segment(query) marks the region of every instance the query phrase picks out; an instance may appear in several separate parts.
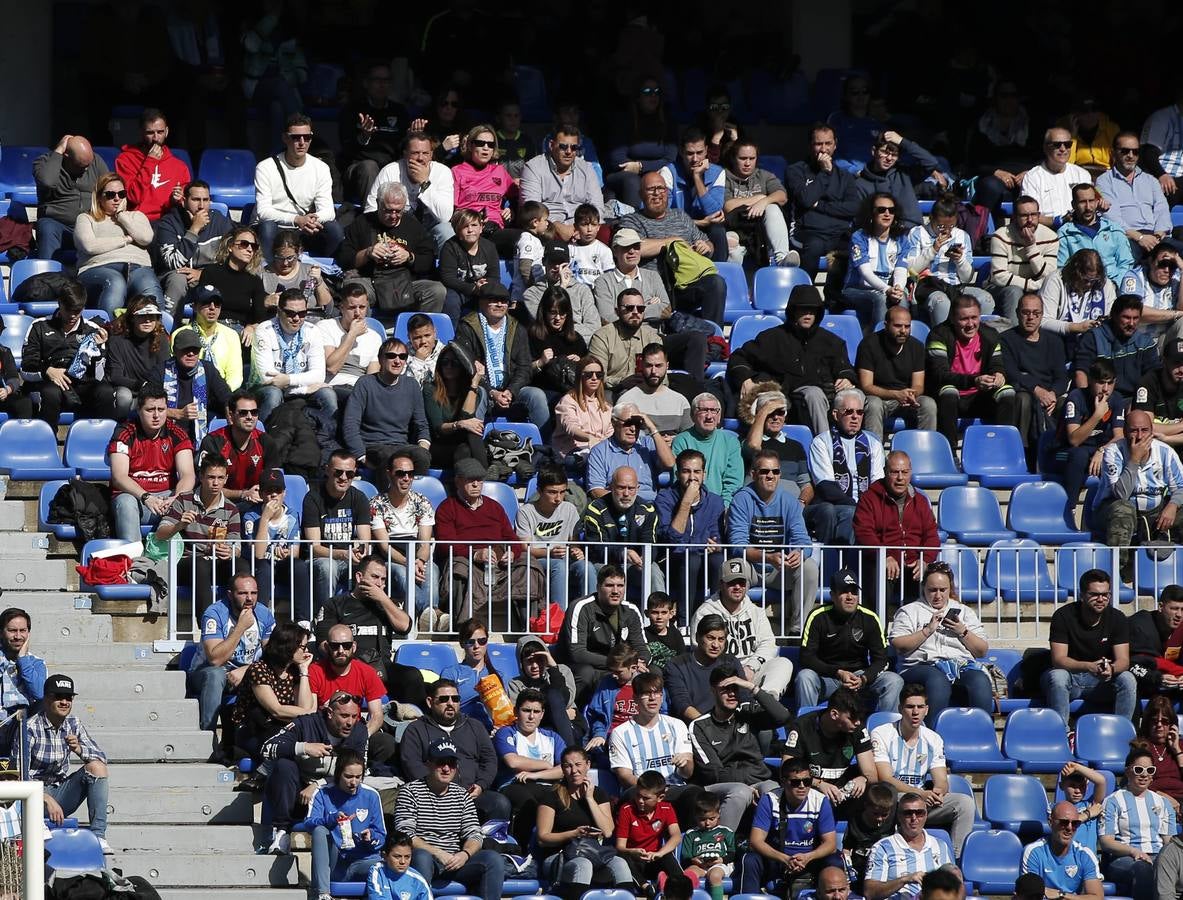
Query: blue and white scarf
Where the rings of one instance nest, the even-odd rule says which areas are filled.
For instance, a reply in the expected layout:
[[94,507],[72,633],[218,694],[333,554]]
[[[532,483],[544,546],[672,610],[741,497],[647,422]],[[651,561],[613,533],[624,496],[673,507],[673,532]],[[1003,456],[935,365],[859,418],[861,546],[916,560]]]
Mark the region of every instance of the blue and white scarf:
[[299,374],[300,370],[297,367],[298,358],[303,347],[303,325],[299,328],[291,339],[286,339],[283,330],[277,321],[273,321],[273,327],[280,347],[282,372],[288,375]]
[[[193,422],[195,442],[199,444],[206,434],[208,423],[207,401],[208,397],[205,367],[199,360],[192,377],[192,389],[193,401],[198,407],[198,418]],[[175,409],[179,408],[179,375],[175,358],[165,362],[163,384],[166,394],[167,408]]]
[[504,383],[506,372],[505,356],[506,344],[509,327],[508,319],[502,319],[502,330],[498,334],[492,331],[486,318],[482,313],[478,313],[479,320],[481,325],[486,349],[487,375],[489,383],[492,389],[500,389]]
[[831,428],[832,452],[835,480],[842,491],[856,501],[870,487],[870,443],[865,432],[860,431],[853,439],[855,443],[855,472],[858,484],[853,484],[850,469],[846,459],[843,443],[844,439],[837,429]]

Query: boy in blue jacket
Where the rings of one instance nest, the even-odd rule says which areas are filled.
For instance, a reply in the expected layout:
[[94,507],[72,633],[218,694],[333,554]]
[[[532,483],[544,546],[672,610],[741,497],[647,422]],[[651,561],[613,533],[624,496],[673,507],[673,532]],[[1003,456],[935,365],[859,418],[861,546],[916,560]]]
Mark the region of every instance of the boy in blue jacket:
[[369,873],[366,884],[366,900],[433,900],[431,888],[422,875],[410,867],[412,856],[412,838],[403,832],[392,831],[387,838],[383,853],[383,861],[373,866]]
[[[598,684],[586,710],[586,716],[589,724],[590,738],[586,745],[587,751],[597,750],[605,745],[612,728],[631,719],[637,709],[632,683],[639,661],[639,654],[630,644],[622,643],[617,645],[607,654],[607,664],[610,674],[603,677]],[[661,713],[667,713],[667,705],[663,695]]]

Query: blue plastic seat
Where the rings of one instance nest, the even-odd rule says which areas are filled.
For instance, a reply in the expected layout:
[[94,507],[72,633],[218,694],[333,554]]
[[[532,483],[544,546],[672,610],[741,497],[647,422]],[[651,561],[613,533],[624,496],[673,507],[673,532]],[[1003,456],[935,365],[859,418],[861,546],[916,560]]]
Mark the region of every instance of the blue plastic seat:
[[505,259],[500,260],[499,275],[501,283],[507,288],[512,288],[513,274],[510,262]]
[[813,438],[813,436],[808,426],[800,424],[787,424],[782,427],[782,434],[786,439],[795,441],[800,445],[808,457],[809,448]]
[[1074,598],[1079,588],[1079,579],[1082,574],[1094,568],[1102,570],[1109,574],[1117,588],[1118,599],[1122,603],[1131,603],[1137,596],[1133,588],[1121,583],[1120,579],[1116,577],[1118,570],[1115,560],[1117,553],[1113,548],[1101,543],[1087,542],[1066,543],[1056,550],[1055,562],[1057,586],[1065,590],[1070,598]]
[[216,211],[229,218],[230,216],[229,206],[226,203],[211,201],[210,206],[211,210]]
[[[930,330],[929,326],[921,320],[917,319],[912,319],[910,331],[912,337],[916,338],[921,344],[925,344]],[[873,331],[879,332],[885,329],[885,322],[881,321],[875,324]]]
[[1004,526],[1001,512],[993,492],[985,488],[971,485],[946,487],[941,493],[938,503],[938,522],[941,529],[950,533],[961,543],[971,546],[987,546],[997,541],[1015,538],[1017,534]]
[[38,506],[38,531],[53,533],[61,541],[72,541],[78,536],[74,524],[52,523],[48,521],[50,505],[59,490],[69,482],[65,480],[55,480],[42,483]]
[[[13,296],[23,281],[35,274],[47,272],[60,272],[63,268],[62,264],[56,260],[46,260],[26,258],[13,263],[10,275],[9,290],[9,296]],[[56,309],[57,303],[52,306]]]
[[33,165],[36,159],[47,152],[49,148],[41,146],[4,145],[0,153],[0,196],[11,198],[27,205],[35,205],[37,201],[36,182],[33,173]]
[[330,881],[330,893],[334,898],[357,897],[364,897],[367,889],[367,884],[365,881],[359,882],[346,882]]
[[1158,560],[1151,556],[1145,548],[1139,548],[1135,554],[1136,576],[1137,589],[1139,593],[1158,597],[1164,587],[1170,584],[1183,584],[1183,554],[1177,548],[1164,559]]
[[63,872],[98,871],[105,867],[103,850],[98,837],[88,829],[78,827],[75,819],[73,828],[57,828],[53,830],[52,839],[45,842],[46,866],[50,869]]
[[7,347],[12,352],[14,359],[19,368],[23,353],[23,347],[34,319],[30,316],[19,312],[14,314],[3,314],[4,331],[0,333],[0,345]]
[[580,900],[635,900],[633,893],[629,890],[617,889],[593,889],[583,893]]
[[865,726],[868,733],[885,724],[893,724],[901,719],[901,714],[897,712],[877,711],[870,714],[868,718]]
[[961,454],[962,469],[973,479],[988,488],[1014,488],[1019,485],[1040,480],[1038,475],[1028,473],[1022,439],[1016,427],[1007,425],[972,425],[964,431]]
[[303,477],[299,475],[285,473],[285,503],[299,521],[302,517],[302,510],[304,499],[308,492],[307,483]]
[[[257,160],[250,150],[219,148],[208,148],[201,155],[198,178],[210,184],[211,200],[226,203],[231,209],[243,209],[248,203],[253,204],[255,200],[254,179]],[[243,222],[249,221],[244,217]]]
[[358,478],[353,481],[353,486],[357,489],[369,500],[373,500],[379,492],[376,486],[370,482],[362,478]]
[[0,473],[7,474],[13,480],[41,481],[73,478],[74,470],[63,465],[58,452],[56,435],[47,422],[34,419],[10,419],[0,425]]
[[1067,592],[1056,586],[1049,573],[1042,549],[1037,542],[1029,539],[1002,540],[994,542],[987,551],[984,576],[985,583],[1007,602],[1061,602],[1067,598]]
[[1093,768],[1116,773],[1124,770],[1125,758],[1129,751],[1130,741],[1136,738],[1136,730],[1128,718],[1107,714],[1084,714],[1076,722],[1076,737],[1075,752],[1076,758]]
[[495,643],[490,641],[487,647],[487,658],[506,684],[508,680],[520,676],[520,669],[516,652],[516,644],[508,643]]
[[992,717],[981,709],[949,707],[938,713],[935,730],[941,735],[945,745],[945,754],[951,772],[963,772],[1013,773],[1017,771],[1017,763],[1003,756],[999,748]]
[[434,477],[428,476],[416,476],[413,480],[412,489],[424,496],[431,505],[433,509],[437,509],[447,496],[446,489],[440,480]]
[[[151,588],[144,584],[91,585],[84,581],[80,581],[80,590],[95,593],[103,600],[136,601],[147,601],[151,599]],[[87,542],[82,549],[80,562],[84,566],[88,565],[92,555],[96,552],[125,543],[116,539],[98,539]]]
[[485,481],[482,487],[482,495],[491,498],[501,505],[511,525],[515,523],[518,510],[518,502],[514,488],[505,482]]
[[939,553],[939,559],[949,564],[952,568],[959,598],[965,603],[984,602],[992,602],[995,598],[995,593],[983,584],[980,561],[976,552],[972,549],[955,544],[942,544]]
[[759,312],[770,313],[784,319],[787,301],[794,287],[812,284],[812,280],[806,271],[796,267],[768,266],[756,270],[753,287],[753,305]]
[[908,453],[912,467],[912,485],[922,488],[941,488],[968,484],[968,476],[959,470],[952,451],[946,438],[939,431],[907,430],[893,435],[892,450]]
[[1049,808],[1046,790],[1041,782],[1032,775],[994,775],[985,782],[983,797],[983,815],[995,828],[1018,834],[1021,840],[1029,842],[1051,832],[1048,820]]
[[76,419],[69,427],[64,447],[64,461],[66,466],[75,469],[80,477],[85,480],[108,480],[112,472],[106,456],[106,451],[117,423],[110,419]]
[[426,315],[432,320],[435,326],[438,341],[445,343],[452,340],[455,335],[454,325],[450,317],[443,313],[425,313],[403,312],[398,314],[394,325],[393,336],[405,342],[409,341],[408,334],[408,324],[411,318],[416,315]]
[[110,172],[116,172],[115,161],[120,152],[120,148],[113,146],[92,146],[93,152],[103,160]]
[[1055,710],[1046,708],[1017,710],[1008,716],[1002,738],[1002,749],[1005,756],[1018,762],[1023,773],[1056,773],[1073,758],[1068,746],[1065,722]]
[[386,326],[378,319],[372,316],[366,318],[366,320],[370,329],[378,335],[381,341],[385,341],[388,336]]
[[525,65],[515,65],[513,71],[515,93],[518,98],[523,121],[534,123],[550,122],[552,117],[552,106],[549,100],[546,81],[543,71],[535,66]]
[[1021,869],[1023,845],[1018,836],[1007,830],[987,830],[969,834],[965,843],[961,860],[961,867],[965,881],[972,884],[978,894],[1004,894],[1012,891]]
[[854,364],[856,358],[858,347],[863,337],[863,332],[857,317],[840,315],[826,315],[821,322],[821,327],[830,331],[842,338],[846,345],[850,364]]
[[730,338],[730,347],[732,354],[748,342],[756,338],[759,334],[768,329],[780,326],[782,322],[777,316],[760,314],[744,315],[733,323]]
[[400,664],[441,673],[444,669],[457,663],[456,655],[451,646],[447,644],[427,641],[407,641],[398,644],[396,655],[396,661]]
[[1013,489],[1008,508],[1008,525],[1024,537],[1029,537],[1043,544],[1057,545],[1072,542],[1088,541],[1091,536],[1089,532],[1077,530],[1073,522],[1068,519],[1066,511],[1067,499],[1066,492],[1061,484],[1049,481],[1038,483],[1022,483]]
[[[950,792],[965,795],[974,801],[975,797],[972,785],[964,775],[949,773],[947,777]],[[973,831],[987,831],[990,827],[977,810],[975,800],[975,805]]]
[[723,279],[726,285],[726,296],[724,312],[724,323],[734,323],[742,316],[752,314],[753,310],[750,300],[746,277],[742,266],[736,263],[724,262],[715,262],[718,273]]
[[[1021,674],[1022,653],[1017,650],[992,648],[982,660],[997,666],[1007,677],[1008,689],[1013,691]],[[1029,707],[1031,702],[1028,698],[1009,697],[999,700],[1000,712],[1004,714],[1008,714],[1016,709]]]

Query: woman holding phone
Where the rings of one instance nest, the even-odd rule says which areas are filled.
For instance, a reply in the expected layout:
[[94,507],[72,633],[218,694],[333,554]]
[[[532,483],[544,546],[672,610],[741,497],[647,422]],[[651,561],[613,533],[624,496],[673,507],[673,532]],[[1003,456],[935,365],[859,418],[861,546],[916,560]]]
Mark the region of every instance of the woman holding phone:
[[[974,611],[957,600],[953,572],[948,563],[937,561],[926,567],[922,584],[922,598],[900,608],[893,619],[888,636],[900,659],[902,677],[905,683],[922,683],[927,691],[930,710],[925,723],[934,728],[936,715],[949,705],[975,706],[993,715],[994,707],[992,686],[989,678],[976,662],[990,650],[982,625]],[[958,703],[950,704],[954,690],[960,695]]]

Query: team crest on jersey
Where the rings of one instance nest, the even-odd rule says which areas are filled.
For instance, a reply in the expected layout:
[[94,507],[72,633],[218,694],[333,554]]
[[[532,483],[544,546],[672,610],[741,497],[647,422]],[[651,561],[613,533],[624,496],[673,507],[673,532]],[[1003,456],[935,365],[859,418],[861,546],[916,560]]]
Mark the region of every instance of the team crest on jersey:
[[1078,866],[1075,865],[1065,866],[1065,874],[1070,878],[1075,878],[1077,874],[1078,870]]
[[492,179],[493,183],[498,186],[501,186],[502,180],[500,176],[494,176]]
[[798,732],[795,730],[790,732],[787,738],[786,745],[789,748],[795,748],[797,745],[799,737]]
[[655,820],[651,822],[651,826],[654,831],[660,831],[664,826],[664,822],[660,820]]
[[365,821],[368,817],[369,811],[370,810],[362,808],[357,810],[355,814],[358,822],[360,823]]
[[862,628],[853,628],[851,633],[853,641],[857,643],[861,643],[864,637],[864,632]]
[[410,900],[412,894],[408,891],[399,892],[399,896],[400,900]]
[[1144,387],[1139,387],[1136,392],[1135,399],[1135,403],[1146,403],[1148,400],[1148,390]]
[[250,458],[253,465],[257,465],[261,459],[261,455],[252,455]]
[[646,517],[645,513],[641,513],[634,516],[634,524],[639,526],[643,524]]
[[812,821],[806,820],[802,824],[803,829],[806,834],[811,833],[814,829],[814,825]]

